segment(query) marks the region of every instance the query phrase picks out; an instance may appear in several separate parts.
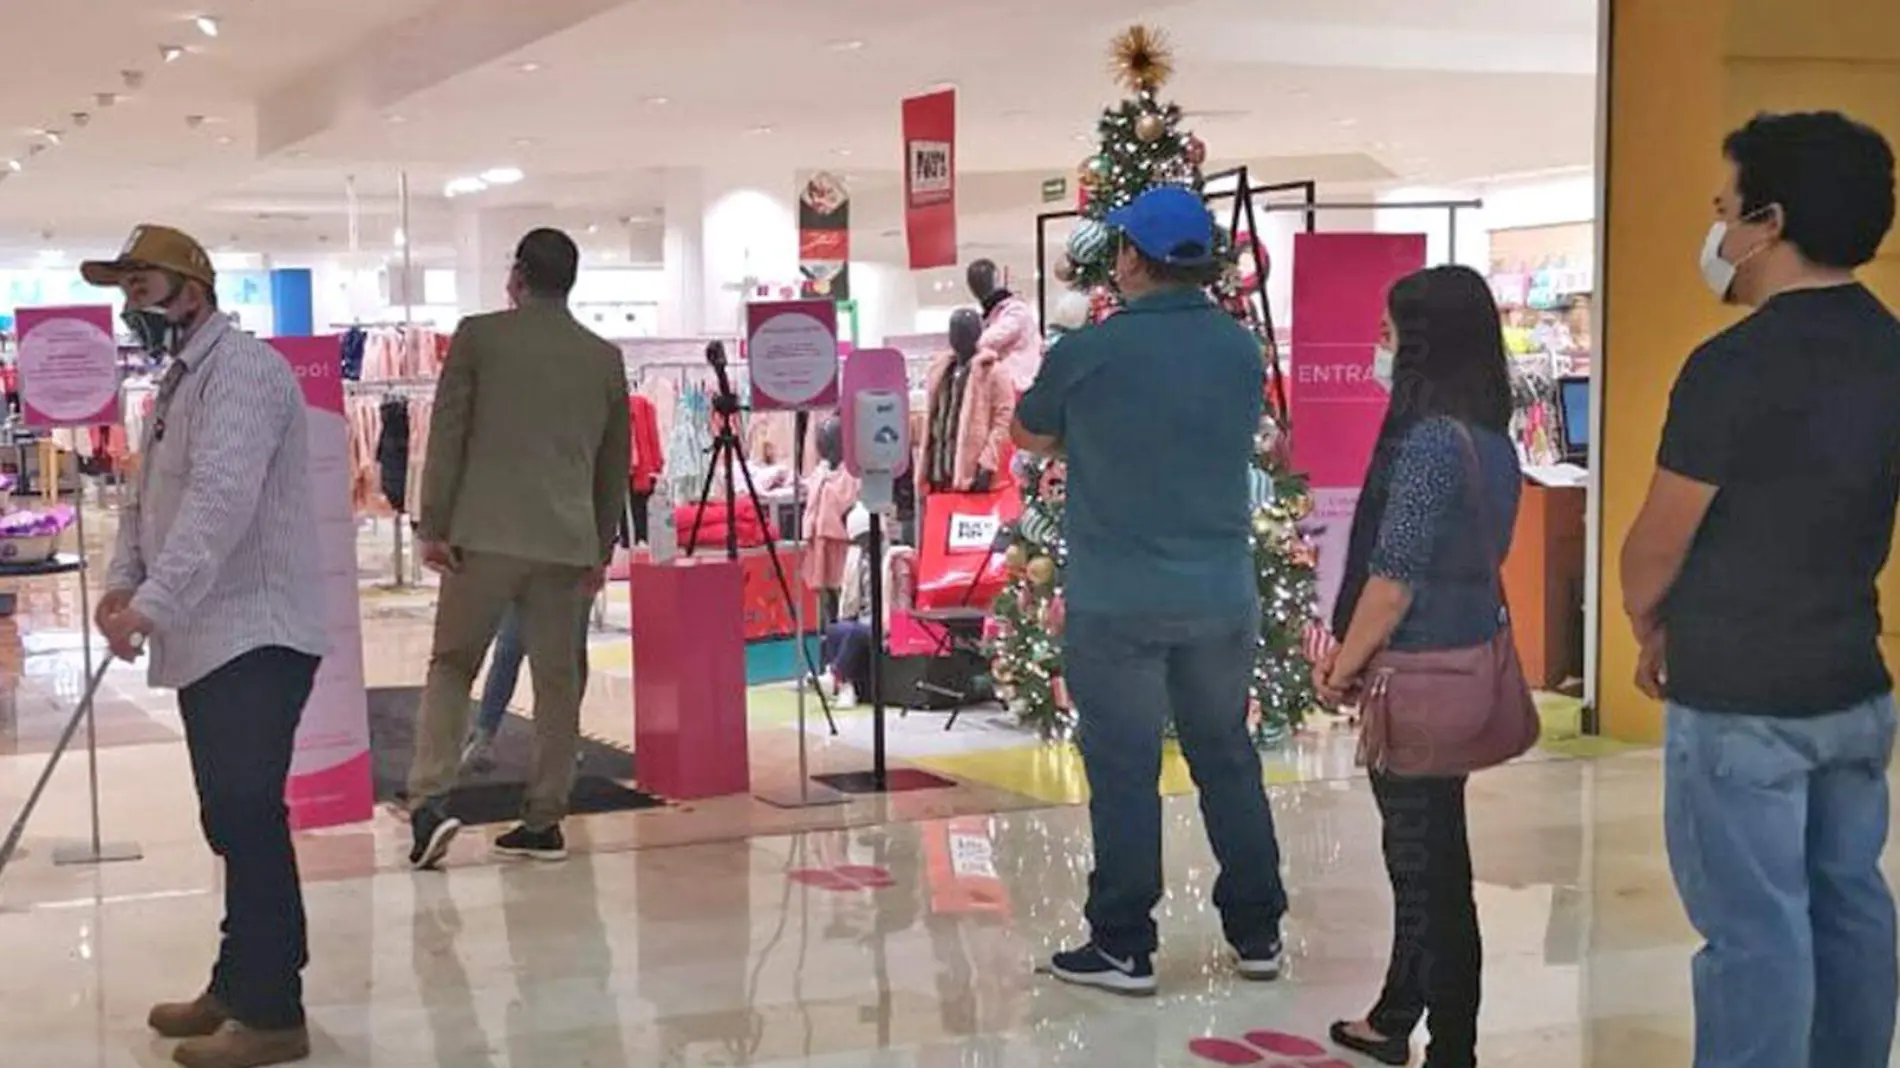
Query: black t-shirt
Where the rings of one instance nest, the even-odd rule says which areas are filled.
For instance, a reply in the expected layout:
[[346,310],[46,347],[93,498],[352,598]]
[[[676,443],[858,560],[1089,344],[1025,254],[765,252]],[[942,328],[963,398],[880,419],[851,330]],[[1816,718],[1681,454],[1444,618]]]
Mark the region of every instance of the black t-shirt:
[[1800,717],[1838,712],[1889,691],[1893,685],[1878,648],[1880,623],[1876,578],[1888,559],[1900,494],[1900,323],[1865,287],[1847,285],[1783,293],[1739,324],[1708,341],[1688,361],[1672,393],[1658,464],[1667,470],[1719,489],[1662,612],[1667,628],[1667,687],[1671,701],[1702,711]]

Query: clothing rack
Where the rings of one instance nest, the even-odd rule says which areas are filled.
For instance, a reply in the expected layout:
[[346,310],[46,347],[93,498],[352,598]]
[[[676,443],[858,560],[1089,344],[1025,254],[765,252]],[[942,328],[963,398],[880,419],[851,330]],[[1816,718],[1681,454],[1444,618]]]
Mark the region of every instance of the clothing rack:
[[[437,379],[425,378],[381,380],[345,380],[344,384],[346,397],[388,397],[393,396],[414,397],[431,395],[438,384]],[[406,574],[403,529],[406,512],[398,506],[392,522],[392,558],[394,574],[393,585],[397,590],[409,587]]]

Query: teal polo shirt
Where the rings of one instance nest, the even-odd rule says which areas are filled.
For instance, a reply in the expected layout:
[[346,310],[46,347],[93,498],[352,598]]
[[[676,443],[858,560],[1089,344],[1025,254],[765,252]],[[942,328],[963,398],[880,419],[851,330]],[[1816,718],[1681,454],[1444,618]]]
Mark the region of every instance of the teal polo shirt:
[[1016,416],[1030,433],[1059,438],[1067,459],[1067,496],[1064,526],[1069,554],[1064,583],[1067,606],[1077,612],[1242,616],[1257,611],[1258,593],[1251,544],[1251,470],[1263,405],[1264,367],[1259,339],[1197,289],[1178,287],[1136,299],[1106,322],[1065,337],[1052,347],[1033,386],[1021,399]]

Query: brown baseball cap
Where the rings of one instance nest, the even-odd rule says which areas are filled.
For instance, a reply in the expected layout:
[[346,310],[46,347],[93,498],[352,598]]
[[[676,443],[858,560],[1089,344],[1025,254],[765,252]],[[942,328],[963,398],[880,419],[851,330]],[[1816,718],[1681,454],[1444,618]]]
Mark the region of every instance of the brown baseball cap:
[[118,286],[128,272],[141,269],[161,269],[198,281],[209,287],[215,286],[215,272],[209,256],[198,241],[178,229],[152,224],[143,224],[134,228],[118,257],[108,261],[87,261],[81,264],[81,275],[88,283],[98,286]]

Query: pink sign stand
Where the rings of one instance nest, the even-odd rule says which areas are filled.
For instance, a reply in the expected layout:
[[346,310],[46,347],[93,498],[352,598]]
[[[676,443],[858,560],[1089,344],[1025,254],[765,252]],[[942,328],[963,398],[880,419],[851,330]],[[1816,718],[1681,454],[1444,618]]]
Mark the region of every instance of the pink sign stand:
[[743,570],[737,561],[702,559],[660,564],[634,562],[630,569],[634,673],[634,730],[638,780],[642,789],[669,800],[689,800],[745,793],[750,787],[743,622]]
[[1371,373],[1373,353],[1378,342],[1387,293],[1395,281],[1425,266],[1426,240],[1423,234],[1303,233],[1295,236],[1290,400],[1294,467],[1309,474],[1318,534],[1320,619],[1329,618],[1343,575],[1352,518],[1389,400]]
[[836,303],[827,300],[754,303],[747,306],[747,341],[745,352],[753,411],[833,409],[838,401],[838,363],[839,345]]
[[19,387],[25,426],[42,429],[97,426],[119,423],[121,374],[113,328],[113,316],[110,306],[65,306],[17,309]]
[[309,486],[317,537],[330,649],[321,664],[297,733],[287,794],[293,829],[306,830],[364,821],[371,817],[374,803],[356,559],[356,526],[350,502],[349,444],[338,337],[279,337],[269,342],[288,361],[303,387],[306,409]]

